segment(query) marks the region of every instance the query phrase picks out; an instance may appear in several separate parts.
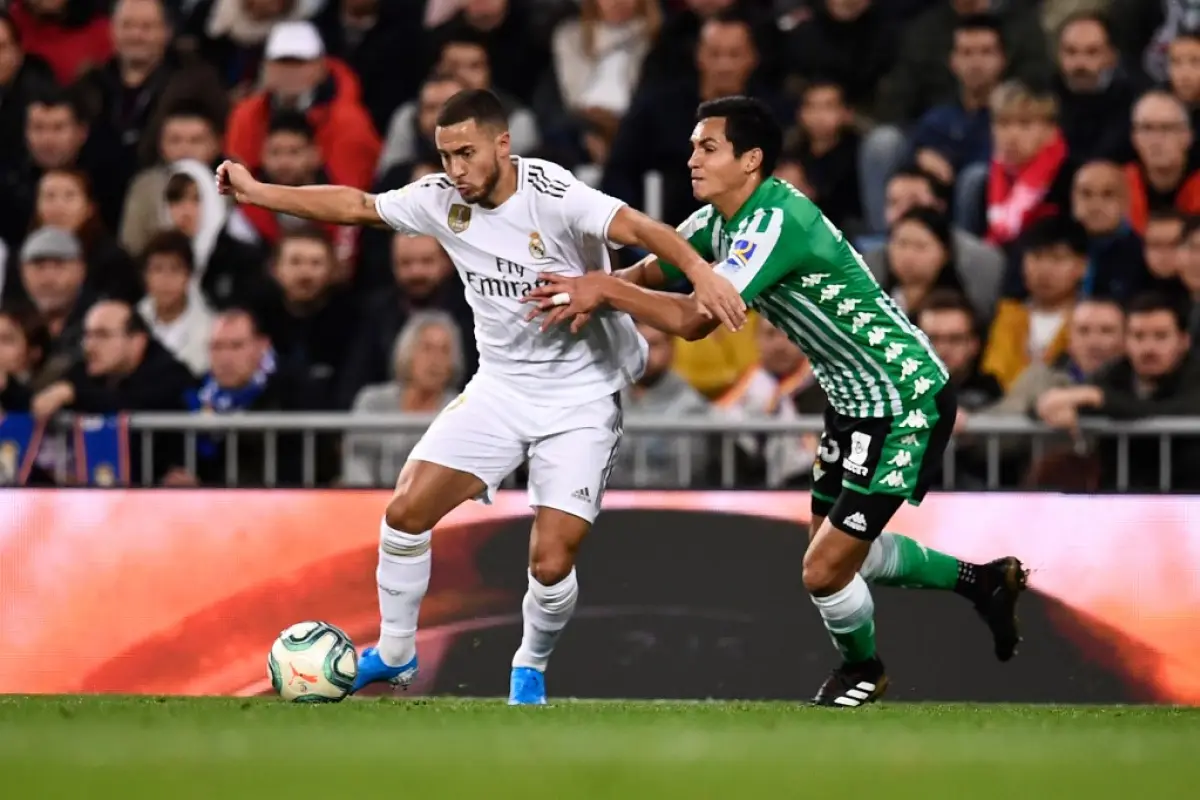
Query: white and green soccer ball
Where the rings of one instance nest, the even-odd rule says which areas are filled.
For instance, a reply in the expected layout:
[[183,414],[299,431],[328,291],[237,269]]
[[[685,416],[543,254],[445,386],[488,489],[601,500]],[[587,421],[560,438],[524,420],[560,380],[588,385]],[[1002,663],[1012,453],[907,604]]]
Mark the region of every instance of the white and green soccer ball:
[[351,689],[357,674],[357,654],[350,638],[336,626],[325,622],[307,621],[293,625],[282,632],[274,643],[267,659],[268,673],[272,686],[285,701],[305,703],[337,702],[343,699]]

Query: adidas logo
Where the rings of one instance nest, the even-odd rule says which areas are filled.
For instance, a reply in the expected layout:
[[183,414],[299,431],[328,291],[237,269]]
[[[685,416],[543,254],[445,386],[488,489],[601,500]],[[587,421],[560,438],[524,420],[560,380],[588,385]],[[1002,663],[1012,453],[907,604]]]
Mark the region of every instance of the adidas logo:
[[834,702],[838,705],[850,707],[856,707],[862,705],[863,701],[867,700],[876,689],[876,685],[873,683],[862,681],[854,687],[847,690],[844,695],[835,698]]
[[860,532],[865,532],[867,526],[867,522],[864,515],[859,511],[844,518],[842,524],[847,528]]
[[592,501],[589,490],[586,487],[581,489],[577,490],[572,493],[572,498],[580,501],[589,503]]

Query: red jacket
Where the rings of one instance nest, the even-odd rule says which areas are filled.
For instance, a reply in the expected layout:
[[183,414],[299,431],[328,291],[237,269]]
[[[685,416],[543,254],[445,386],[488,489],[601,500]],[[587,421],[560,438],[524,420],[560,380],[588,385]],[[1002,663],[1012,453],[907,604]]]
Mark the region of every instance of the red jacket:
[[[1130,226],[1140,235],[1144,234],[1148,223],[1150,208],[1144,174],[1139,163],[1135,162],[1125,166],[1125,175],[1130,203],[1129,214]],[[1186,176],[1176,192],[1174,206],[1177,211],[1186,215],[1200,214],[1200,170]]]
[[69,85],[89,69],[104,65],[114,54],[109,21],[104,15],[98,13],[82,24],[68,26],[59,21],[48,21],[37,18],[25,8],[24,0],[14,0],[10,9],[10,14],[19,34],[24,51],[41,57],[49,63],[60,85]]
[[[334,182],[366,190],[371,185],[382,148],[382,144],[369,115],[361,104],[361,89],[357,78],[349,67],[336,59],[325,58],[335,86],[333,99],[313,104],[307,115],[324,160],[324,167]],[[256,171],[261,165],[262,151],[267,137],[270,115],[270,103],[266,93],[260,92],[237,103],[229,117],[225,145],[226,153]]]

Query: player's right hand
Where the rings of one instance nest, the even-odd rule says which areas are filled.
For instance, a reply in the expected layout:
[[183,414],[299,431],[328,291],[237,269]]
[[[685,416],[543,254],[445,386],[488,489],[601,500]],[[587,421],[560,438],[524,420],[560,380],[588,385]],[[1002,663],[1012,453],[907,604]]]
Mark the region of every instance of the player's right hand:
[[739,331],[744,325],[747,318],[746,304],[738,291],[730,281],[710,270],[700,272],[698,279],[692,281],[695,298],[702,312],[708,317],[717,319],[732,331]]
[[217,168],[216,175],[217,187],[220,194],[234,197],[238,203],[250,203],[250,190],[258,183],[247,168],[243,165],[231,160],[226,160]]

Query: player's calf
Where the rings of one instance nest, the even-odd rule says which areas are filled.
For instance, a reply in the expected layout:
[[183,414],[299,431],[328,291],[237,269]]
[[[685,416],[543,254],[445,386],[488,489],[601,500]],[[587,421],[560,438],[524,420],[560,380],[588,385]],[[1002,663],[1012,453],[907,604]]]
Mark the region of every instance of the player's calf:
[[514,705],[545,704],[544,674],[550,657],[577,604],[579,587],[574,565],[576,553],[590,526],[588,521],[555,509],[540,507],[536,511],[531,545],[528,588],[522,603],[523,627],[522,641],[513,658],[509,702]]

